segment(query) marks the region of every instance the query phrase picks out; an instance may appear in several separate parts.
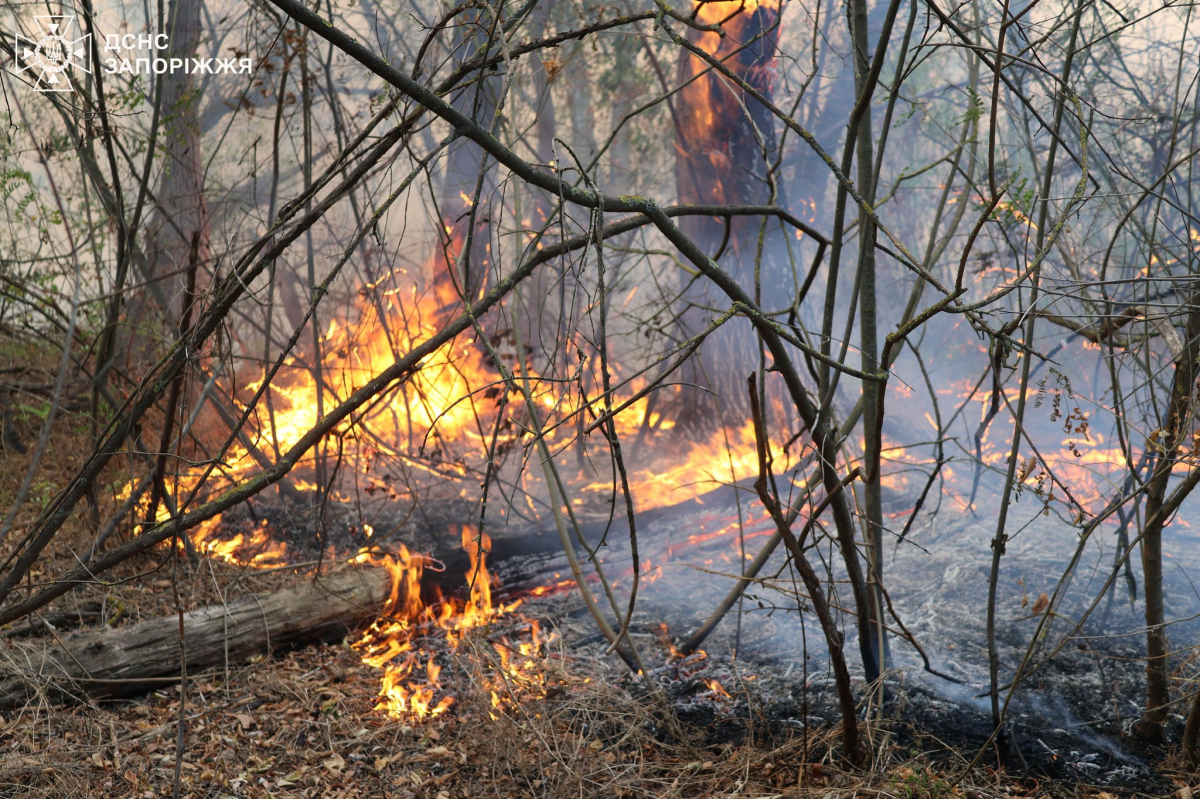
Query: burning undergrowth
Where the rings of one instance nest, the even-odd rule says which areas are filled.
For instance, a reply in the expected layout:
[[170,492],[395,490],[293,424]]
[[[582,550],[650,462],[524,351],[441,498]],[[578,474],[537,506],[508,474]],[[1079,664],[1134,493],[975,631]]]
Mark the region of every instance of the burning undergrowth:
[[[562,668],[577,659],[604,660],[607,644],[595,631],[563,637],[558,623],[585,612],[563,562],[541,544],[538,565],[528,561],[531,553],[501,549],[502,567],[529,566],[517,580],[521,590],[500,597],[498,579],[492,575],[493,541],[472,525],[437,522],[443,532],[422,538],[417,532],[429,525],[362,523],[348,504],[337,506],[323,537],[313,535],[302,511],[281,500],[238,509],[192,538],[200,553],[259,569],[286,563],[333,562],[349,551],[359,563],[382,565],[393,575],[393,592],[380,619],[352,644],[357,656],[379,676],[375,711],[414,726],[453,716],[461,704],[486,706],[489,717],[529,714],[529,709],[571,687]],[[680,656],[662,618],[681,631],[692,630],[719,599],[726,580],[738,574],[738,563],[773,531],[769,520],[751,504],[739,509],[735,491],[726,489],[642,514],[642,598],[630,632],[647,653],[648,677],[610,675],[652,710],[666,699],[670,716],[697,732],[706,745],[738,745],[755,736],[820,740],[837,721],[836,702],[821,642],[810,629],[805,649],[795,650],[804,636],[798,618],[772,598],[788,581],[777,579],[751,589],[739,620],[731,619],[711,643],[725,654]],[[977,596],[950,573],[932,595],[921,584],[931,573],[904,570],[917,551],[906,547],[889,584],[904,615],[921,640],[946,653],[936,665],[964,678],[975,688],[918,680],[904,689],[905,700],[889,706],[890,730],[904,746],[927,747],[932,733],[957,746],[981,747],[991,729],[979,696],[979,654],[956,645],[978,621],[970,613]],[[1021,736],[1020,745],[1002,760],[1010,767],[1068,780],[1087,777],[1104,784],[1143,784],[1151,774],[1132,753],[1110,751],[1122,729],[1092,722],[1068,729],[1040,729],[1044,721],[1067,712],[1037,705],[1091,674],[1093,654],[1077,653],[1084,662],[1045,670],[1013,712]],[[600,561],[617,565],[611,584],[619,590],[631,582],[632,572],[623,542],[628,531],[601,518],[583,524],[592,546],[610,537]],[[1018,659],[1024,640],[1015,627],[1006,629],[1003,641],[1005,656]],[[939,532],[969,547],[976,536],[953,524]],[[1115,701],[1136,687],[1136,663],[1122,690],[1109,690]],[[400,541],[421,542],[440,557],[409,551]],[[919,665],[902,646],[900,665],[919,671]],[[661,714],[651,726],[660,739],[669,735]],[[942,610],[909,604],[923,593]],[[696,584],[687,575],[708,574],[704,591]],[[1086,739],[1093,728],[1105,739],[1102,746]],[[960,626],[950,638],[937,631],[948,624]],[[1020,541],[1014,545],[1014,562],[1022,563]],[[1072,707],[1086,708],[1094,691]],[[1033,561],[1045,563],[1044,544]],[[455,562],[449,556],[450,548],[462,552]],[[917,542],[931,544],[926,531]]]
[[[1146,203],[1106,161],[1112,119],[1141,118],[1112,106],[1084,125],[1088,91],[1041,91],[1058,58],[1004,60],[1004,10],[994,64],[984,71],[961,31],[987,35],[992,11],[912,41],[917,15],[883,59],[892,27],[860,0],[847,17],[849,39],[777,0],[659,4],[621,19],[579,19],[562,4],[525,4],[519,14],[468,2],[427,32],[408,78],[342,31],[364,28],[354,16],[316,20],[294,2],[275,0],[306,44],[285,37],[266,59],[248,113],[277,90],[275,146],[299,109],[307,146],[314,103],[291,104],[282,81],[298,56],[305,90],[309,32],[330,44],[322,102],[355,97],[332,145],[304,153],[302,194],[277,156],[267,208],[258,208],[258,143],[245,151],[255,186],[222,185],[232,204],[196,224],[184,288],[159,280],[168,259],[180,279],[184,260],[153,243],[137,288],[125,283],[135,235],[96,245],[98,296],[75,280],[69,331],[46,420],[49,431],[72,360],[88,374],[93,454],[14,529],[48,439],[44,435],[0,538],[20,529],[0,595],[14,621],[72,592],[89,592],[105,627],[110,597],[95,576],[143,553],[168,566],[181,643],[180,741],[189,667],[180,581],[183,561],[254,575],[326,575],[331,565],[374,589],[344,649],[368,678],[363,712],[427,736],[462,718],[512,731],[554,716],[554,757],[624,768],[653,746],[739,746],[757,736],[802,745],[804,766],[838,757],[836,746],[810,740],[841,722],[845,760],[859,764],[935,733],[1007,767],[1112,785],[1144,778],[1125,723],[1139,711],[1137,659],[1146,662],[1145,737],[1181,732],[1170,696],[1189,697],[1196,670],[1162,635],[1193,638],[1197,604],[1162,562],[1195,568],[1181,504],[1199,481],[1194,411],[1196,299],[1173,285],[1198,248],[1189,218],[1152,218],[1148,250],[1177,238],[1140,266]],[[36,562],[87,497],[94,543],[57,577]],[[1075,15],[1061,83],[1069,89],[1076,41],[1109,41],[1108,20]],[[156,175],[149,159],[130,182],[113,158],[102,207],[143,212],[113,196]],[[918,73],[952,85],[917,107],[899,87]],[[1056,122],[1010,139],[1000,105]],[[573,701],[601,683],[630,701],[616,711]],[[980,179],[984,82],[992,72],[986,194]],[[1057,153],[1095,153],[1094,194]],[[391,88],[334,90],[346,66]],[[30,271],[60,304],[71,276]],[[1054,9],[1028,7],[1030,24],[1063,34]],[[486,17],[518,50],[494,58]],[[56,196],[68,240],[73,207],[88,193]],[[854,183],[833,165],[841,132]],[[495,576],[535,549],[520,580]],[[773,789],[805,783],[765,765]],[[111,480],[113,512],[99,500],[99,474]],[[545,772],[516,787],[561,789]],[[570,661],[615,673],[579,678]],[[590,112],[613,98],[611,126]],[[104,550],[114,529],[138,537]],[[95,355],[73,352],[76,327]],[[1142,544],[1141,596],[1131,566]],[[169,191],[153,215],[173,216]],[[811,37],[811,69],[796,59]],[[434,253],[421,263],[423,227]],[[1145,653],[1126,643],[1144,632]]]
[[[203,521],[175,543],[189,555],[253,569],[316,568],[346,560],[385,567],[395,579],[392,595],[380,619],[355,645],[365,662],[382,671],[379,709],[399,718],[423,719],[443,715],[455,701],[444,674],[449,659],[473,630],[509,630],[489,644],[499,659],[487,689],[496,708],[545,690],[535,661],[547,642],[536,623],[515,612],[521,601],[494,602],[487,560],[492,538],[460,520],[471,517],[492,491],[488,527],[544,531],[555,512],[546,488],[549,458],[569,515],[590,528],[611,528],[626,488],[641,515],[699,502],[713,487],[747,480],[759,461],[752,424],[719,430],[705,439],[674,435],[668,401],[656,411],[645,372],[613,365],[613,397],[602,402],[597,367],[580,352],[574,380],[542,379],[530,359],[515,357],[520,339],[503,329],[487,342],[461,336],[428,355],[414,372],[340,424],[301,456],[283,480],[250,500]],[[315,352],[296,351],[269,377],[243,374],[218,384],[233,403],[226,420],[236,431],[222,459],[186,466],[173,476],[172,498],[199,503],[255,479],[260,471],[301,448],[326,411],[369,383],[398,357],[438,331],[439,305],[395,273],[362,291],[350,320],[329,322]],[[765,535],[766,515],[747,509],[747,516],[722,511],[696,535],[652,549],[638,563],[638,580],[651,586],[682,547],[701,547],[715,539],[724,551],[702,564],[733,570],[730,541]],[[450,529],[467,556],[464,598],[441,594],[444,578],[431,586],[422,578],[447,568],[447,543],[429,529]],[[168,521],[175,511],[161,494],[131,480],[115,492],[118,503],[133,503],[141,520]],[[626,471],[619,480],[610,456],[601,416],[631,445]],[[572,581],[561,567],[552,579],[532,588],[534,595],[563,589]],[[799,449],[772,442],[776,467],[786,469]],[[614,575],[612,587],[627,591],[635,570],[627,563]]]
[[[555,639],[522,613],[521,597],[498,600],[487,562],[493,535],[558,533],[589,553],[580,588],[608,594],[614,618],[622,619],[618,601],[644,590],[628,633],[647,654],[645,673],[629,679],[647,702],[667,701],[666,716],[694,720],[720,731],[737,708],[777,731],[809,731],[836,719],[822,675],[828,650],[792,611],[811,609],[786,558],[759,548],[776,539],[777,523],[747,488],[769,465],[801,522],[825,491],[809,439],[764,386],[773,424],[760,453],[754,424],[745,418],[704,435],[678,431],[671,401],[680,385],[648,393],[652,372],[636,360],[603,362],[575,340],[548,365],[533,357],[514,318],[497,314],[427,355],[401,382],[375,387],[372,399],[317,440],[308,440],[327,412],[369,385],[403,354],[438,332],[447,300],[423,295],[410,280],[394,272],[363,288],[344,317],[326,323],[315,345],[292,352],[275,374],[241,374],[221,383],[239,432],[219,463],[190,468],[177,475],[174,497],[212,498],[298,452],[289,474],[271,490],[196,527],[180,545],[192,554],[256,569],[352,561],[386,567],[395,583],[382,617],[352,644],[364,664],[380,673],[376,711],[415,724],[448,717],[465,696],[483,697],[495,717],[515,712],[558,691],[544,655]],[[974,445],[975,469],[951,462],[943,422],[904,403],[883,435],[882,487],[904,498],[887,522],[903,529],[895,541],[922,547],[944,498],[948,512],[977,514],[989,501],[976,491],[1004,461],[1007,435],[993,417],[1010,395],[988,390],[981,380],[955,380],[929,393],[946,394],[980,422]],[[1042,376],[1031,429],[1051,425],[1062,446],[1023,461],[1015,475],[1016,492],[1044,511],[1092,512],[1105,502],[1107,484],[1121,467],[1122,453],[1089,423],[1065,378]],[[767,569],[737,606],[735,644],[725,647],[738,668],[708,673],[718,659],[676,658],[673,642],[655,649],[645,615],[666,606],[662,616],[681,629],[695,630],[760,550]],[[918,600],[936,593],[889,568],[888,591],[919,637],[946,622]],[[978,687],[980,659],[954,653],[956,642],[934,639],[937,664]],[[820,558],[831,587],[846,577],[834,556],[819,549],[833,538],[815,530],[808,550]],[[530,596],[552,594],[574,583],[565,563],[526,590]],[[740,666],[756,660],[782,672],[768,696]],[[960,570],[976,562],[987,537],[975,535],[970,553],[947,547]],[[938,490],[924,516],[914,494],[930,472]],[[638,549],[617,545],[634,536],[624,520],[628,495],[640,527]],[[169,520],[172,510],[141,497],[141,519]],[[840,454],[848,467],[862,464],[864,447],[850,436]],[[441,593],[446,572],[461,578],[461,596]],[[1006,662],[1020,661],[1020,635],[1006,642]],[[460,546],[467,559],[456,568],[446,562],[448,549]],[[450,527],[452,541],[412,533]],[[981,723],[963,725],[959,739],[971,742]],[[614,438],[626,442],[624,462],[613,459]],[[132,482],[119,490],[118,501],[136,501]],[[851,604],[830,587],[838,614]],[[899,400],[913,396],[910,386],[892,384]],[[896,666],[920,668],[906,650]],[[978,590],[951,599],[969,607]],[[787,647],[753,647],[772,639],[789,641]],[[482,518],[491,534],[463,521]],[[978,700],[957,698],[968,709]],[[901,561],[914,563],[906,546]]]
[[[682,738],[665,737],[661,717],[627,679],[616,679],[603,661],[565,650],[562,639],[546,648],[546,665],[557,689],[502,714],[493,714],[487,694],[464,691],[456,710],[419,724],[372,711],[377,671],[362,663],[358,652],[340,646],[310,647],[222,675],[208,675],[197,681],[180,780],[184,794],[203,795],[218,785],[233,796],[359,796],[435,797],[608,795],[625,797],[783,795],[847,798],[863,795],[863,787],[880,796],[921,796],[921,786],[948,786],[955,773],[952,764],[914,755],[907,749],[888,748],[873,775],[846,771],[836,759],[833,735],[815,726],[807,737],[795,724],[776,735],[731,733],[756,716],[744,703],[714,702],[698,696],[693,703],[725,718],[723,735],[705,740],[704,729],[688,725]],[[169,795],[172,790],[179,702],[168,688],[132,703],[70,708],[7,719],[0,731],[7,752],[0,769],[7,795],[137,797]],[[1041,786],[985,770],[969,775],[958,787],[962,798],[1044,796]],[[473,637],[459,649],[466,688],[477,673]],[[559,629],[564,637],[574,636],[569,618]]]
[[[732,487],[640,513],[643,599],[629,632],[647,652],[648,678],[623,673],[586,619],[580,598],[561,559],[548,557],[544,541],[532,570],[512,582],[519,590],[504,595],[492,573],[512,569],[531,554],[448,518],[468,518],[455,503],[416,521],[402,513],[363,517],[352,503],[331,502],[323,528],[312,504],[295,503],[284,493],[230,510],[191,538],[197,553],[254,571],[353,558],[390,568],[396,587],[382,618],[348,649],[362,680],[356,690],[371,724],[401,724],[416,739],[486,721],[523,741],[522,728],[557,732],[553,751],[579,768],[589,757],[603,766],[603,773],[585,770],[594,786],[644,766],[651,750],[671,753],[673,774],[717,781],[721,753],[759,746],[778,753],[754,761],[762,770],[762,785],[837,788],[836,702],[820,643],[809,626],[809,651],[794,651],[802,636],[796,616],[771,604],[772,587],[763,583],[749,593],[741,626],[732,617],[702,653],[678,659],[671,631],[688,632],[713,607],[744,556],[771,533],[770,521],[750,502],[740,509]],[[1096,744],[1072,721],[1043,731],[1039,725],[1087,702],[1061,707],[1019,705],[1014,712],[1021,725],[1022,749],[1004,762],[1009,769],[1104,784],[1160,788],[1143,766],[1126,762],[1108,751],[1121,728],[1103,728],[1104,745]],[[902,687],[884,725],[866,723],[907,755],[943,746],[931,734],[960,749],[982,745],[989,728],[976,683],[955,697],[914,682]],[[900,608],[924,642],[937,635],[936,624],[969,626],[969,595],[930,591],[922,583],[930,571],[907,570],[916,551],[905,547],[890,580]],[[632,582],[626,529],[602,516],[586,519],[583,532],[594,547],[607,533],[610,544],[600,555],[620,589]],[[982,534],[964,535],[961,525],[940,523],[934,531],[915,529],[918,544],[931,544],[930,535],[978,548]],[[1083,686],[1091,653],[1081,653],[1039,696],[1073,682]],[[522,768],[527,791],[555,784],[539,767]],[[949,777],[961,762],[947,750],[930,772]],[[689,752],[666,722],[659,696],[696,750]],[[922,592],[943,606],[936,614],[909,603]],[[1017,655],[1022,639],[1014,633],[1005,643],[1005,658]],[[978,656],[950,648],[968,669],[978,668]],[[979,582],[964,573],[937,582]],[[518,745],[490,740],[496,752]],[[809,764],[803,776],[786,759]],[[429,774],[435,779],[450,772],[445,764]],[[1018,564],[1025,540],[1013,544]],[[430,738],[427,751],[444,745]],[[773,645],[788,640],[787,652]]]
[[[366,664],[384,670],[378,709],[394,717],[421,720],[441,715],[456,702],[441,680],[446,658],[454,655],[472,631],[482,628],[495,656],[479,662],[484,688],[495,711],[545,694],[547,679],[539,662],[545,646],[554,639],[542,636],[539,621],[514,614],[522,600],[504,604],[493,603],[491,577],[485,564],[491,538],[469,525],[462,526],[462,544],[471,559],[466,576],[469,592],[465,600],[445,596],[428,605],[422,600],[422,577],[427,561],[402,546],[397,556],[386,555],[381,562],[393,577],[393,586],[381,617],[352,645]],[[374,559],[368,550],[359,555],[360,562]]]

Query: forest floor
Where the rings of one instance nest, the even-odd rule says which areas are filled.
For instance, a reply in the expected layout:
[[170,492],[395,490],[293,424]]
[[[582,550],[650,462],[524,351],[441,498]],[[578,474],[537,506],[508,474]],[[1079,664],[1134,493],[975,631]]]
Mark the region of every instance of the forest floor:
[[[1046,783],[980,767],[953,786],[967,756],[943,749],[918,752],[878,740],[876,764],[869,772],[840,768],[827,746],[832,731],[813,731],[808,759],[802,734],[706,746],[702,729],[680,740],[657,734],[652,711],[611,680],[582,677],[596,664],[549,662],[560,690],[551,698],[537,699],[497,715],[481,697],[463,697],[443,718],[421,723],[396,721],[373,709],[380,675],[345,646],[310,647],[229,670],[229,675],[205,674],[191,678],[184,713],[186,724],[179,774],[180,795],[195,797],[314,797],[639,796],[988,797],[1081,796],[1105,798],[1148,794],[1065,783]],[[153,797],[172,795],[179,728],[179,691],[173,686],[134,700],[61,708],[33,705],[4,720],[0,735],[0,796],[54,796]]]
[[[493,708],[494,682],[486,678],[506,640],[499,631],[481,628],[437,656],[447,666],[443,681],[456,700],[446,713],[431,720],[396,719],[376,708],[382,674],[350,646],[354,640],[281,652],[189,676],[184,689],[173,683],[134,698],[58,705],[37,699],[0,717],[0,797],[56,797],[202,797],[510,797],[525,796],[704,797],[1062,797],[1192,796],[1184,777],[1160,769],[1155,789],[1089,785],[1085,780],[1053,780],[971,762],[977,751],[891,722],[861,723],[874,755],[870,763],[854,769],[841,762],[831,714],[785,718],[759,702],[763,692],[745,686],[757,677],[728,662],[654,669],[661,699],[587,638],[577,598],[565,593],[527,601],[518,612],[542,622],[537,691],[516,692]],[[57,635],[57,630],[117,627],[175,613],[175,592],[190,609],[239,595],[271,591],[309,577],[297,569],[250,570],[215,561],[178,565],[166,550],[156,550],[117,567],[101,582],[81,586],[44,610],[39,634]],[[67,407],[56,423],[12,533],[0,548],[0,560],[9,556],[37,512],[85,456],[90,423],[84,410]],[[37,406],[14,408],[14,431],[29,451],[22,453],[7,442],[0,457],[0,510],[7,512],[23,483],[41,426]],[[65,527],[30,580],[41,583],[63,572],[95,535],[97,515],[85,509]],[[0,649],[31,634],[28,619],[0,628]],[[719,674],[723,688],[705,675]]]
[[[1190,796],[1185,782],[1163,777],[1160,789],[1095,786],[1082,781],[1039,778],[982,765],[967,768],[975,752],[891,724],[861,724],[875,754],[867,768],[848,768],[839,759],[834,724],[782,725],[767,706],[756,706],[757,688],[741,699],[728,663],[691,665],[698,672],[651,670],[670,695],[676,721],[669,724],[644,686],[597,646],[573,646],[584,620],[562,611],[576,601],[566,594],[527,602],[523,618],[543,618],[544,644],[537,662],[540,689],[493,707],[488,679],[502,631],[479,628],[452,650],[438,650],[445,688],[457,700],[443,716],[429,720],[394,719],[376,708],[382,674],[345,641],[256,657],[253,661],[189,676],[182,709],[178,684],[128,699],[55,706],[37,700],[0,719],[0,797],[156,797],[172,795],[177,779],[180,797],[516,797],[520,796],[739,797],[1069,797]],[[121,585],[114,625],[170,612],[171,580],[153,574]],[[235,577],[233,567],[206,563],[184,583],[229,586],[233,578],[254,591],[304,578],[290,571]],[[730,692],[714,686],[705,674],[717,675]]]

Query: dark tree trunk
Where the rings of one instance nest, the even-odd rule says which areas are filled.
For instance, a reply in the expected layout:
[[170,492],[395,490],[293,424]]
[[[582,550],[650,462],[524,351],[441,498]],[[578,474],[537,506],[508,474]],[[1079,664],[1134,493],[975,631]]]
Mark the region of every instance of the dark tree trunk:
[[[679,84],[701,75],[681,90],[676,101],[676,184],[679,203],[741,205],[784,201],[768,184],[768,168],[776,156],[775,119],[768,109],[695,56],[685,53],[679,64]],[[722,419],[739,427],[750,417],[744,385],[747,374],[757,370],[760,361],[758,341],[748,320],[734,319],[707,339],[698,354],[681,371],[681,381],[710,388],[716,396],[697,389],[685,389],[677,423],[682,432],[707,436]],[[763,220],[752,217],[732,217],[727,234],[724,219],[691,216],[680,219],[680,228],[712,257],[720,253],[719,263],[769,311],[786,306],[794,292],[784,260],[771,257],[772,246],[765,247],[760,260],[758,242]],[[760,3],[752,12],[743,12],[724,22],[727,37],[689,29],[689,36],[696,44],[722,62],[742,80],[770,99],[773,91],[779,13],[774,4]],[[703,308],[726,307],[729,301],[712,285],[697,282],[684,295],[693,306],[681,315],[679,333],[681,340],[701,331],[714,314]],[[719,3],[702,6],[699,15],[704,22],[721,22],[739,7],[739,3]]]

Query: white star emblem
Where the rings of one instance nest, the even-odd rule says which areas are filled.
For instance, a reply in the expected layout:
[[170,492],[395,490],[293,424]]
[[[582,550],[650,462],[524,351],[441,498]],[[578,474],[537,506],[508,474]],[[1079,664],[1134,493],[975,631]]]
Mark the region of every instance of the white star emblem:
[[38,38],[34,39],[17,34],[15,50],[21,54],[16,72],[30,71],[37,74],[36,90],[44,92],[74,92],[72,82],[65,79],[66,73],[73,69],[91,73],[89,57],[91,42],[91,33],[76,39],[69,38],[75,18],[70,15],[38,15],[34,17],[37,27]]

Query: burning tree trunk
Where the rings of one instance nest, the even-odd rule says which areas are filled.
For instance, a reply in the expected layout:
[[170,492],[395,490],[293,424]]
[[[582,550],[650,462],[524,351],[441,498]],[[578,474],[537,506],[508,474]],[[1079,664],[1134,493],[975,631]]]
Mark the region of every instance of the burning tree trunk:
[[[680,92],[676,104],[676,185],[679,202],[696,204],[747,205],[781,201],[767,171],[776,149],[775,119],[766,107],[694,55],[685,53],[679,65]],[[744,389],[746,370],[760,365],[759,345],[750,323],[735,319],[707,338],[700,352],[683,370],[682,381],[714,390],[716,398],[700,390],[688,390],[679,423],[685,429],[709,432],[721,421],[721,409],[739,427],[749,416]],[[721,61],[740,79],[770,99],[773,91],[779,12],[777,1],[755,2],[715,2],[696,5],[696,19],[707,25],[722,24],[727,35],[689,29],[689,39]],[[741,286],[752,287],[755,300],[773,310],[791,296],[784,271],[757,243],[763,220],[750,217],[685,217],[679,227],[708,254],[719,261]],[[697,334],[712,316],[704,307],[721,306],[724,301],[702,280],[684,293],[691,307],[683,312],[681,339]]]
[[[679,64],[680,84],[687,83],[679,93],[677,108],[679,127],[676,131],[676,184],[679,200],[686,203],[732,205],[762,204],[771,198],[766,176],[766,160],[776,149],[775,120],[768,109],[695,56],[686,53]],[[772,97],[779,12],[776,3],[747,4],[743,12],[741,2],[719,2],[699,6],[698,18],[709,25],[725,20],[726,36],[690,29],[689,39],[726,65],[738,77],[768,98]],[[718,218],[690,217],[680,221],[680,228],[701,246],[716,248],[723,238],[724,225]],[[757,229],[757,220],[747,217],[734,220],[734,229],[743,235],[730,237],[732,246],[744,245],[746,236]]]
[[[187,672],[245,661],[249,656],[281,647],[336,640],[378,614],[393,585],[391,574],[384,568],[357,570],[263,595],[252,596],[184,613],[181,632],[186,642]],[[179,617],[173,615],[123,627],[61,636],[54,642],[10,643],[0,651],[0,710],[11,710],[43,692],[53,701],[71,700],[83,694],[92,698],[134,695],[178,680],[181,672]]]

